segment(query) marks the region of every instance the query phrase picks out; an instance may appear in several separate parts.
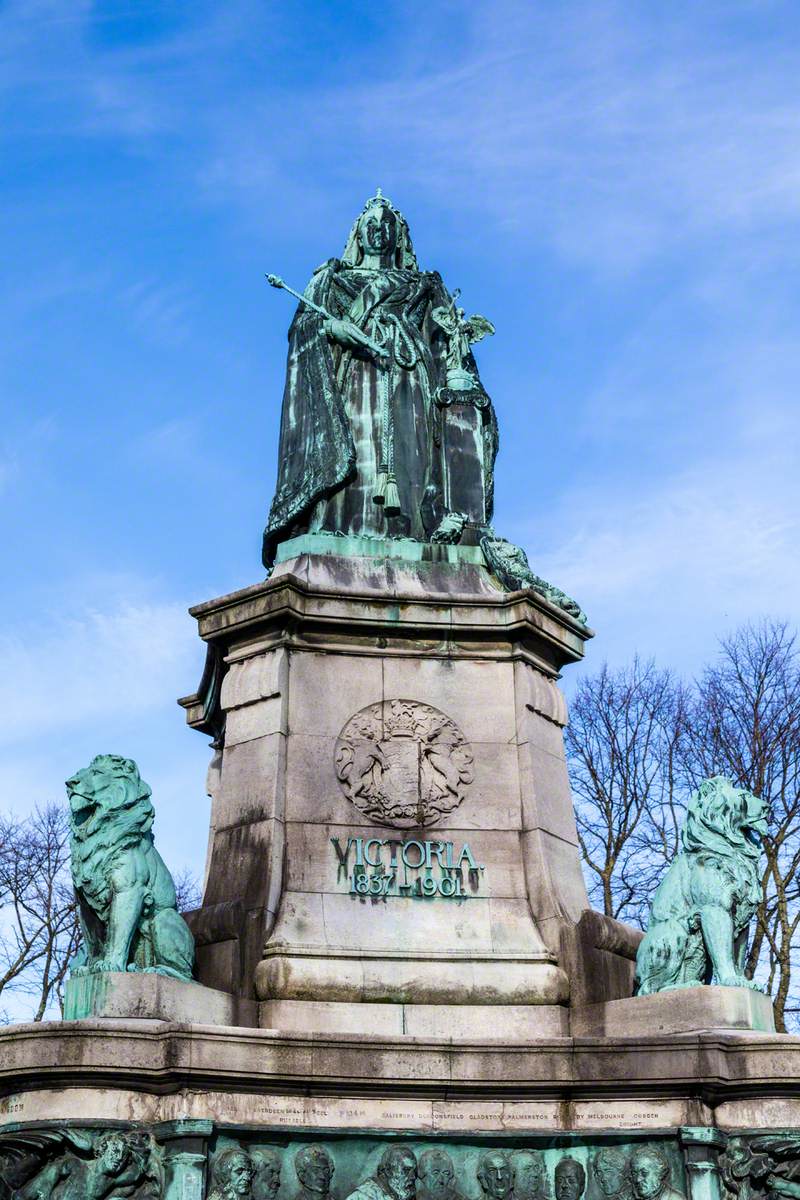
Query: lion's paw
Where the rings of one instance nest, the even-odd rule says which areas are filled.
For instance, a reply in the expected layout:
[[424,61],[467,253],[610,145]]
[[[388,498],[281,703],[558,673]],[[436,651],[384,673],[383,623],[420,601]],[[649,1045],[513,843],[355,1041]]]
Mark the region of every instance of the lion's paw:
[[730,987],[745,988],[760,992],[763,990],[757,982],[742,975],[733,975],[720,978],[718,982],[720,986]]
[[118,961],[105,959],[97,959],[92,966],[92,973],[123,973],[126,967]]

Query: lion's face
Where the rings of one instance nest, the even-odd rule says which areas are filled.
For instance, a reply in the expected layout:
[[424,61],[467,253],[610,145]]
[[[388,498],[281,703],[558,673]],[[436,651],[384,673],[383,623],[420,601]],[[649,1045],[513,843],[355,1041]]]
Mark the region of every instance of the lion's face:
[[682,838],[685,851],[711,850],[718,853],[739,854],[755,860],[760,856],[762,838],[767,832],[767,803],[745,789],[737,788],[728,778],[717,776],[703,782],[691,799]]
[[137,766],[132,760],[116,755],[100,755],[65,782],[70,804],[70,818],[73,837],[82,842],[97,834],[99,824],[116,824],[135,825],[144,830],[152,823],[153,810],[150,801],[151,789],[140,777]]

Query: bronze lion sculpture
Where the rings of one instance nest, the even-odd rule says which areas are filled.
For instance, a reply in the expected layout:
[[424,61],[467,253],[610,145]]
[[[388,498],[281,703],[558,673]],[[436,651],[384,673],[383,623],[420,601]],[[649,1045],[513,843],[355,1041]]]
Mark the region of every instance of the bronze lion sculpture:
[[703,782],[691,798],[681,836],[682,850],[658,886],[651,907],[648,928],[638,950],[634,991],[639,995],[711,983],[714,978],[719,985],[759,989],[744,973],[748,928],[762,895],[759,874],[762,837],[767,831],[765,802],[719,775]]
[[169,872],[154,845],[151,831],[154,819],[150,788],[141,778],[134,761],[115,755],[100,755],[66,782],[70,808],[72,874],[83,935],[83,949],[72,968],[73,976],[104,972],[145,971],[191,980],[195,945],[190,930],[177,911],[175,886]]

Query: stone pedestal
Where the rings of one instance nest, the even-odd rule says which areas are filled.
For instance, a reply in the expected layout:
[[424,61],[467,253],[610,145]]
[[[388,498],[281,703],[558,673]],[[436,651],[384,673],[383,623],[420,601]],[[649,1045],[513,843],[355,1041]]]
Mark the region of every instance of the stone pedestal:
[[772,1002],[767,995],[750,989],[713,986],[699,986],[616,1000],[572,1009],[572,1029],[575,1035],[601,1037],[632,1037],[690,1032],[718,1029],[740,1029],[771,1033],[775,1032]]
[[[252,1173],[254,1200],[300,1200],[307,1158],[333,1170],[329,1200],[388,1200],[375,1181],[400,1157],[411,1181],[407,1200],[489,1200],[489,1176],[507,1188],[501,1200],[549,1200],[566,1171],[579,1200],[634,1200],[635,1170],[657,1184],[651,1200],[720,1200],[734,1160],[738,1174],[727,1200],[774,1200],[785,1157],[800,1140],[800,1039],[773,1034],[767,998],[743,989],[698,988],[631,999],[638,932],[588,909],[561,738],[566,716],[557,673],[580,657],[587,630],[534,593],[503,593],[467,547],[409,547],[360,545],[363,554],[344,560],[334,538],[306,537],[286,551],[270,580],[194,609],[209,652],[199,693],[182,701],[190,724],[212,737],[212,824],[203,907],[190,917],[198,948],[199,985],[141,973],[70,980],[65,1022],[0,1028],[0,1195],[48,1196],[123,1193],[137,1200],[194,1200],[224,1194],[226,1162]],[[782,1131],[767,1171],[765,1131]],[[617,1170],[618,1191],[602,1188]]]
[[563,749],[565,705],[556,682],[561,667],[580,658],[587,629],[533,592],[506,593],[476,561],[474,547],[421,546],[418,561],[393,558],[394,544],[372,544],[364,556],[336,556],[338,538],[316,534],[298,540],[307,552],[281,561],[269,581],[193,609],[210,652],[202,690],[183,701],[190,724],[216,737],[211,843],[203,909],[193,916],[200,977],[206,984],[260,1000],[262,1022],[329,1031],[349,1029],[442,1029],[442,1019],[423,1015],[438,1004],[449,1007],[455,1029],[479,1029],[481,1022],[454,1010],[497,1008],[498,1030],[520,1029],[522,1008],[531,1008],[531,1029],[562,1032],[570,985],[560,961],[562,932],[588,910]]
[[227,992],[205,987],[195,982],[188,982],[155,973],[125,972],[107,972],[71,978],[66,982],[64,998],[64,1019],[69,1021],[95,1017],[114,1019],[141,1019],[228,1026],[255,1024],[255,1006]]

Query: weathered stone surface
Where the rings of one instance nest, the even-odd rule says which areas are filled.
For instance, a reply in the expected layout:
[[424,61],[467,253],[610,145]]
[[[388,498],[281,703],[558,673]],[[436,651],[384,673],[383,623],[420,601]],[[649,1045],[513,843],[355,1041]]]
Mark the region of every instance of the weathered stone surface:
[[[704,1095],[718,1101],[772,1096],[800,1086],[800,1038],[738,1030],[628,1038],[542,1038],[501,1046],[487,1027],[485,1038],[450,1046],[434,1039],[282,1034],[273,1030],[186,1027],[162,1022],[128,1022],[110,1019],[7,1026],[0,1028],[0,1078],[6,1091],[24,1092],[28,1087],[97,1086],[178,1093],[181,1088],[207,1087],[209,1070],[220,1080],[213,1090],[268,1092],[271,1080],[300,1094],[329,1095],[332,1081],[355,1081],[362,1094],[392,1097],[391,1088],[423,1077],[436,1082],[442,1094],[451,1088],[456,1060],[468,1094],[473,1096],[476,1082],[488,1082],[502,1100],[518,1098],[523,1085],[529,1097],[567,1096],[576,1101],[597,1099],[598,1090],[617,1099]],[[326,1078],[317,1077],[312,1069],[321,1048],[325,1048]],[[506,1064],[502,1073],[494,1069],[499,1044]]]
[[[329,1002],[358,995],[361,1000],[482,1002],[468,958],[478,956],[490,1004],[561,1003],[567,997],[563,973],[552,977],[561,927],[574,918],[562,894],[571,873],[578,871],[576,848],[561,837],[557,870],[544,872],[529,852],[535,820],[569,834],[560,809],[566,798],[554,752],[562,753],[559,719],[564,716],[554,676],[585,638],[564,615],[521,594],[511,610],[503,593],[479,585],[481,567],[437,553],[419,562],[312,555],[282,563],[269,583],[196,610],[203,635],[234,674],[223,682],[229,732],[214,798],[214,840],[205,905],[240,905],[249,945],[257,944],[259,903],[267,946],[256,989],[261,997]],[[391,821],[365,819],[361,790],[413,783],[428,754],[437,756],[431,776],[444,797],[443,812],[423,831],[404,820],[397,831],[404,839],[448,843],[454,856],[468,842],[471,858],[454,876],[434,858],[431,869],[394,873],[395,894],[368,892],[381,881],[356,872],[348,845],[394,837]],[[388,703],[441,714],[438,741],[455,729],[471,754],[470,779],[450,779],[450,742],[419,747],[385,738],[353,770],[351,797],[336,774],[343,733],[362,711]],[[218,980],[246,934],[232,939],[226,916],[216,941],[205,935],[199,964]],[[553,925],[548,951],[537,927],[539,895],[545,896],[544,919]],[[359,970],[339,956],[361,952],[370,951]],[[223,890],[215,880],[222,871],[228,879]],[[532,778],[544,766],[547,779]]]
[[[284,807],[287,737],[281,733],[275,733],[225,748],[220,779],[213,798],[212,823],[218,831],[259,821],[284,818]],[[225,871],[224,863],[220,863],[219,869]]]
[[[399,839],[399,832],[379,826],[327,825],[293,821],[287,823],[287,868],[285,887],[290,892],[321,892],[340,897],[346,890],[342,885],[342,870],[332,844],[334,836],[342,849],[356,837],[383,842]],[[446,837],[458,851],[465,842],[482,868],[478,879],[479,893],[471,902],[482,903],[494,898],[525,899],[526,886],[519,850],[519,834],[510,830],[487,830],[447,829]],[[390,900],[383,900],[373,909],[374,925],[382,922],[379,911],[391,914]],[[349,907],[360,912],[359,900],[348,893],[345,898]],[[464,910],[470,899],[459,905],[458,919],[470,916]],[[444,830],[438,828],[429,835],[438,840],[444,835]],[[465,871],[465,891],[470,893],[470,879]],[[348,863],[352,867],[354,856],[351,849]],[[388,850],[384,845],[383,856],[388,858]],[[406,901],[419,906],[423,901]],[[365,928],[359,915],[359,927]]]
[[256,990],[261,1000],[297,1000],[335,1002],[408,1004],[549,1005],[565,1003],[568,998],[567,977],[552,963],[538,958],[480,957],[457,959],[407,956],[395,957],[296,954],[276,952],[267,955],[257,967]]
[[259,1024],[261,1028],[303,1033],[313,1031],[332,1033],[381,1035],[402,1035],[404,1006],[399,1004],[375,1004],[290,1000],[266,1000],[259,1004]]
[[210,989],[199,984],[153,974],[107,972],[100,974],[69,979],[65,988],[64,1021],[88,1018],[154,1020],[193,1024],[229,1026],[252,1023],[254,1013],[248,1009],[246,1002],[239,1002],[231,993]]
[[284,736],[285,724],[285,705],[283,699],[279,694],[274,697],[232,709],[227,713],[226,722],[225,742],[226,748],[271,735]]
[[772,1003],[768,996],[748,988],[700,986],[659,992],[648,996],[637,996],[574,1009],[571,1016],[573,1033],[577,1036],[608,1037],[640,1037],[718,1029],[739,1029],[770,1033],[775,1031]]
[[574,845],[540,828],[521,833],[521,842],[530,902],[537,919],[537,927],[546,943],[554,953],[558,953],[562,927],[578,923],[583,912],[589,909],[589,902],[577,852]]
[[439,824],[459,808],[474,778],[473,750],[459,726],[443,710],[417,700],[394,697],[365,706],[346,721],[337,740],[334,753],[335,771],[341,788],[356,809],[373,822],[396,829],[411,829]]
[[[453,1086],[454,1099],[438,1099],[359,1096],[284,1094],[262,1089],[254,1093],[197,1088],[184,1093],[148,1094],[119,1087],[66,1087],[50,1090],[32,1089],[11,1098],[0,1113],[0,1128],[18,1116],[27,1121],[63,1121],[73,1111],[88,1121],[213,1121],[228,1126],[265,1125],[280,1129],[350,1129],[354,1127],[435,1134],[463,1134],[466,1130],[510,1134],[608,1129],[610,1121],[617,1130],[661,1130],[693,1124],[713,1130],[713,1112],[699,1100],[657,1098],[601,1100],[581,1099],[568,1104],[552,1100],[480,1099],[461,1097],[458,1082]],[[727,1118],[718,1122],[723,1128],[800,1126],[797,1100],[726,1101],[716,1109]],[[775,1114],[769,1120],[743,1120],[749,1114]]]
[[578,843],[577,830],[566,762],[564,754],[555,755],[541,749],[531,741],[518,747],[519,782],[522,806],[522,828],[526,830],[541,829],[556,837],[577,847]]
[[289,727],[292,733],[338,737],[347,720],[360,709],[383,699],[383,666],[381,658],[352,654],[292,653],[290,663],[289,690]]
[[[399,650],[403,643],[436,646],[449,658],[476,658],[489,643],[493,659],[521,658],[554,679],[563,665],[582,659],[584,643],[592,634],[531,593],[507,595],[480,581],[489,577],[477,567],[466,581],[458,567],[447,564],[403,564],[403,571],[389,561],[316,557],[284,564],[270,579],[192,608],[201,637],[230,656],[236,645],[253,644],[260,635],[271,639],[265,648],[301,646],[319,651],[335,644],[341,647],[340,634],[352,648],[363,634],[362,651],[376,653]],[[187,709],[202,698],[186,696],[181,702]],[[376,646],[376,636],[387,638],[387,647]]]
[[636,952],[643,932],[588,908],[575,925],[562,923],[559,960],[570,981],[571,1005],[575,1008],[602,1003],[607,1000],[626,999],[632,995]]
[[562,727],[567,724],[568,715],[566,699],[555,681],[528,663],[518,661],[514,665],[515,694],[517,709],[517,722],[522,730],[527,720],[526,711],[537,714]]
[[[482,1002],[474,978],[482,977],[489,1004],[565,1002],[565,976],[552,973],[561,931],[589,902],[569,893],[579,869],[558,721],[566,716],[553,673],[577,647],[575,624],[526,598],[513,613],[505,611],[503,596],[489,588],[458,596],[450,589],[477,566],[444,557],[419,563],[326,556],[283,563],[265,589],[252,588],[197,611],[202,631],[235,675],[222,689],[232,738],[225,743],[212,820],[216,832],[205,905],[235,904],[234,888],[220,892],[214,880],[220,869],[235,880],[250,947],[257,936],[259,894],[267,945],[257,993],[272,1000],[416,1002]],[[392,888],[433,887],[434,895],[368,894],[371,877],[356,885],[354,844],[393,837],[391,825],[375,826],[337,779],[337,754],[351,718],[376,704],[406,702],[437,713],[463,737],[471,755],[470,778],[425,833],[416,828],[399,829],[404,838],[447,842],[456,856],[466,841],[475,871],[465,865],[454,883],[433,859],[433,870],[397,873]],[[199,964],[218,980],[246,933],[232,943],[226,917],[217,940],[205,936]],[[387,739],[354,776],[359,788],[364,770],[390,784],[409,754],[388,769],[395,748]],[[541,829],[558,832],[555,866],[540,863]],[[449,787],[449,753],[435,748],[439,785]],[[340,957],[365,948],[372,951],[359,971]],[[448,900],[439,887],[462,888],[464,899]],[[422,586],[405,596],[397,591],[415,578]],[[551,926],[547,949],[539,928],[540,917]],[[466,961],[476,955],[484,961],[474,971]],[[424,953],[432,960],[420,968],[415,957]],[[396,754],[415,749],[400,740]],[[409,787],[417,767],[408,760]]]
[[408,697],[429,704],[445,712],[459,727],[468,741],[509,743],[516,737],[513,665],[496,662],[464,662],[457,667],[447,658],[428,660],[420,657],[410,658],[386,658],[383,667],[383,698]]
[[246,705],[279,697],[286,694],[288,667],[288,656],[284,650],[276,649],[271,651],[257,653],[231,662],[222,682],[220,694],[220,707],[227,712]]
[[489,1029],[493,1037],[518,1041],[538,1037],[563,1037],[568,1033],[569,1023],[567,1010],[562,1005],[485,1005],[353,1003],[327,1003],[299,1001],[265,1001],[260,1004],[260,1026],[286,1031],[362,1034],[369,1036],[388,1035],[463,1041],[484,1036]]

